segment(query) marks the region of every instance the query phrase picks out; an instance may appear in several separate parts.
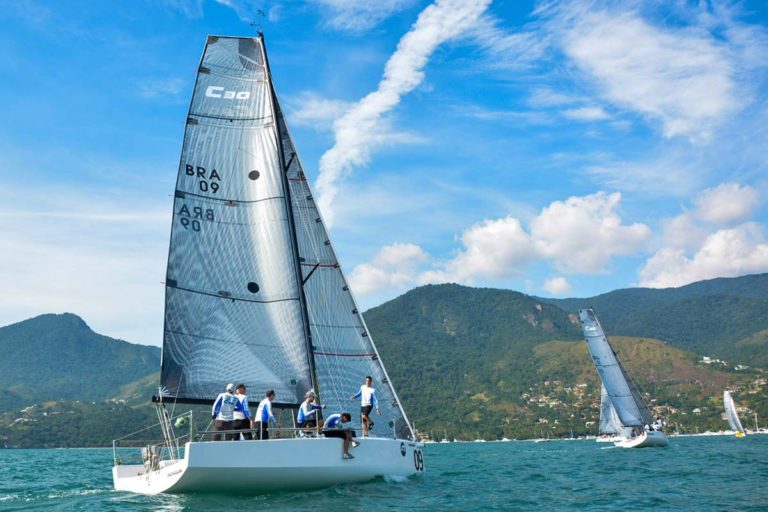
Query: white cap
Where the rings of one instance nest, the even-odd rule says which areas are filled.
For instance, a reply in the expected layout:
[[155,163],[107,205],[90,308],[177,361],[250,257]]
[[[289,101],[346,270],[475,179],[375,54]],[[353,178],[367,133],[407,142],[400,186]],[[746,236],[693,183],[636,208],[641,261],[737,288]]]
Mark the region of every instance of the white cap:
[[233,391],[235,388],[233,383],[229,383],[226,387],[226,390],[229,392]]
[[305,394],[306,399],[307,398],[312,397],[316,397],[316,395],[314,391],[312,389]]

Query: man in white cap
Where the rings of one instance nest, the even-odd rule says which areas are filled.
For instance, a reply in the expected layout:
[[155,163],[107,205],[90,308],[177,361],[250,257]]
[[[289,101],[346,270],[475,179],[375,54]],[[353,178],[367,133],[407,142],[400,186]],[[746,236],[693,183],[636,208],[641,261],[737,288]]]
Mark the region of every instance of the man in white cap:
[[[223,431],[227,431],[224,435],[224,440],[230,440],[234,439],[234,434],[232,433],[234,421],[234,410],[238,403],[238,398],[232,393],[235,389],[234,384],[231,383],[226,386],[226,391],[219,394],[212,407],[212,418],[214,421],[214,430],[218,432]],[[213,441],[221,440],[221,434],[213,434]]]
[[300,407],[297,417],[297,423],[299,427],[304,427],[313,429],[317,432],[318,428],[323,426],[323,420],[317,416],[320,414],[317,412],[326,406],[321,406],[314,403],[316,396],[312,389],[305,394],[305,400]]

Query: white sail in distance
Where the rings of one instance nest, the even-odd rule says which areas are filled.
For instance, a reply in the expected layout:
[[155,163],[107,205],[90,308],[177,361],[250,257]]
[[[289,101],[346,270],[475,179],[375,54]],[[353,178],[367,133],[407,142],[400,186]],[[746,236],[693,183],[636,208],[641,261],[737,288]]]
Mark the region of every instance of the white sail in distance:
[[724,401],[724,408],[729,425],[732,430],[738,433],[745,434],[746,432],[741,423],[737,413],[734,401],[729,391],[726,390],[723,397]]

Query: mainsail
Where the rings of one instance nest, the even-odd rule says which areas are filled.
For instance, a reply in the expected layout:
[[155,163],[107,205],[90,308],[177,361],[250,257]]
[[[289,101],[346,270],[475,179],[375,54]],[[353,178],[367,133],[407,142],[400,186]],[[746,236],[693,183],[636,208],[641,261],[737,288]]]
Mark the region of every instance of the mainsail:
[[314,388],[330,411],[356,410],[350,399],[369,374],[373,377],[382,414],[371,418],[378,424],[373,432],[412,439],[413,433],[346,282],[306,178],[273,87],[262,38],[210,37],[207,42],[198,73],[186,128],[176,190],[166,286],[166,306],[161,383],[170,395],[185,399],[213,399],[227,381],[243,381],[258,393],[275,388],[278,403],[299,404],[307,390]]
[[734,431],[745,435],[745,431],[739,419],[733,399],[729,391],[725,390],[724,393],[724,405],[725,411],[730,428]]
[[622,426],[627,427],[638,427],[652,423],[652,416],[626,371],[618,360],[604,333],[592,309],[578,310],[589,350],[603,385]]

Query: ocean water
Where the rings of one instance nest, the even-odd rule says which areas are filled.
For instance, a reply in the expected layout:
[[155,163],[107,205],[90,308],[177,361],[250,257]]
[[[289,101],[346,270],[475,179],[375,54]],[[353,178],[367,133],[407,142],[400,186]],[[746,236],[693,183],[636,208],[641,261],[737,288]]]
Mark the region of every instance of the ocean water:
[[173,495],[149,497],[113,491],[111,477],[111,449],[31,450],[0,450],[0,511],[145,511],[149,510],[174,511],[316,510],[326,512],[393,510],[454,510],[458,511],[571,510],[596,511],[641,510],[656,512],[670,510],[701,511],[768,511],[768,435],[753,435],[741,440],[731,437],[676,437],[666,449],[621,449],[585,440],[574,441],[434,444],[425,446],[426,474],[402,481],[381,479],[363,484],[347,485],[311,492],[278,493],[258,496],[216,495]]

